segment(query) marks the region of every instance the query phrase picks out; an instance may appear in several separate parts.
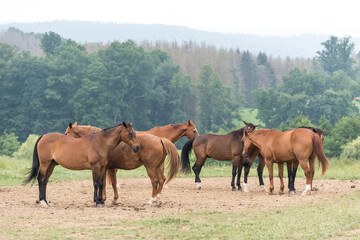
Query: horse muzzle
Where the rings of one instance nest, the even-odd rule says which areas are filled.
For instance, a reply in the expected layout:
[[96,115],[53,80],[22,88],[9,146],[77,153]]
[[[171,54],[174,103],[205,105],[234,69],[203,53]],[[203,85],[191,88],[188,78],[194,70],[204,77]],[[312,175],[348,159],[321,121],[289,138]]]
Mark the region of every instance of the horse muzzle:
[[131,147],[133,148],[134,153],[136,153],[140,151],[140,146],[138,145],[136,146]]

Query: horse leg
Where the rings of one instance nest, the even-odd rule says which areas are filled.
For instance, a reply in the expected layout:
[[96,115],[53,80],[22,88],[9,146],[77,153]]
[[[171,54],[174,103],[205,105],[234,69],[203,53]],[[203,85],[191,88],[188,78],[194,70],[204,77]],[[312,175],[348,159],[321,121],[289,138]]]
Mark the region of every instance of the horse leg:
[[310,182],[311,187],[311,191],[315,191],[315,189],[313,187],[312,182],[313,184],[313,179],[315,171],[315,160],[316,156],[314,155],[309,158],[309,163],[311,171],[311,184]]
[[239,191],[242,191],[241,183],[240,180],[241,182],[242,167],[243,167],[242,164],[239,164],[238,167],[237,183],[236,185],[237,185]]
[[164,171],[163,166],[165,165],[161,164],[163,165],[157,168],[156,169],[156,173],[159,180],[158,188],[157,193],[157,197],[156,195],[157,201],[157,206],[160,207],[162,203],[162,200],[161,202],[160,197],[162,190],[163,189],[166,178],[164,175]]
[[94,193],[94,201],[96,202],[96,206],[99,207],[104,207],[106,206],[102,198],[103,189],[103,185],[105,173],[106,169],[105,166],[94,166],[92,170],[93,179]]
[[250,166],[246,167],[244,169],[244,192],[249,192],[247,184],[247,180],[249,172],[250,172]]
[[197,159],[195,163],[192,168],[193,172],[194,170],[195,178],[195,184],[197,189],[200,190],[201,188],[201,180],[199,176],[203,165],[207,157],[205,156],[201,156],[195,152],[196,158]]
[[292,181],[292,189],[295,194],[296,194],[295,183],[296,176],[297,172],[297,170],[299,163],[298,161],[294,161],[292,164],[292,177],[291,175]]
[[239,167],[234,165],[236,164],[233,163],[232,168],[232,178],[231,183],[232,191],[236,191],[235,183],[235,179],[237,172],[237,168]]
[[282,195],[284,194],[284,188],[283,173],[283,165],[285,164],[281,163],[278,163],[278,171],[280,182],[280,187],[279,194]]
[[274,187],[273,176],[273,162],[270,160],[266,160],[265,158],[265,162],[267,166],[269,174],[270,186],[268,190],[268,194],[271,195],[273,194]]
[[47,166],[41,166],[39,172],[38,178],[39,194],[39,201],[42,207],[49,207],[49,205],[46,199],[46,189],[49,177],[50,177],[53,171],[53,170],[57,164],[53,159]]
[[158,191],[159,179],[157,178],[156,169],[154,167],[150,167],[146,166],[145,165],[147,173],[151,181],[152,185],[152,196],[150,200],[146,203],[146,206],[150,206],[154,201],[157,201],[157,198],[156,198]]
[[311,177],[312,175],[311,170],[308,165],[307,163],[307,159],[299,159],[299,161],[300,165],[303,170],[306,177],[306,187],[302,195],[310,194],[311,192]]
[[265,162],[263,157],[261,156],[263,155],[259,155],[258,157],[259,159],[259,163],[257,168],[257,172],[259,181],[260,188],[262,188],[265,192],[266,190],[263,179],[263,171],[265,166]]
[[[165,165],[163,162],[162,165],[160,167],[162,173],[162,177],[164,177],[164,182],[166,182],[166,178],[164,174],[164,171]],[[164,183],[163,188],[164,188],[168,189],[169,187],[165,184]]]
[[[107,175],[109,178],[110,182],[111,182],[114,194],[114,197],[112,202],[111,205],[116,205],[119,197],[118,193],[118,189],[117,185],[118,185],[117,181],[116,176],[117,169],[107,169]],[[106,193],[106,188],[104,185],[103,194]],[[106,199],[106,195],[105,196],[105,198],[103,195],[104,202]],[[104,179],[104,182],[106,182],[106,176]]]
[[289,193],[291,194],[295,194],[295,192],[293,188],[293,177],[292,179],[293,173],[293,168],[294,162],[287,162],[286,165],[287,165],[288,179],[288,185]]

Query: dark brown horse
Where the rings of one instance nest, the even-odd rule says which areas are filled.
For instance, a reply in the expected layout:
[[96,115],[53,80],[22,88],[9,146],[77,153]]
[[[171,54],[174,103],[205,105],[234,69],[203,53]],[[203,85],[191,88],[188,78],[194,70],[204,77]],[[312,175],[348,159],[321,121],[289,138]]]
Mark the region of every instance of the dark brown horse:
[[[147,131],[137,131],[137,133],[149,133],[159,137],[167,138],[169,140],[173,143],[177,142],[179,139],[185,136],[189,139],[191,139],[199,135],[195,125],[192,120],[189,120],[189,121],[185,123],[175,124],[170,124],[168,125],[155,127]],[[111,184],[117,183],[116,177],[117,169],[108,169],[107,171],[107,175],[110,180]],[[161,166],[163,173],[164,171],[164,165]],[[117,192],[117,189],[114,189],[114,192]],[[165,184],[164,187],[168,187]],[[118,183],[116,186],[119,187]]]
[[232,185],[232,190],[236,190],[234,182],[238,168],[237,186],[239,190],[241,190],[240,179],[241,171],[243,163],[243,154],[242,156],[243,146],[241,140],[244,132],[253,132],[258,125],[254,125],[251,123],[246,123],[244,120],[245,127],[235,131],[233,131],[225,135],[219,135],[210,133],[201,135],[190,140],[183,146],[181,155],[182,167],[182,171],[186,173],[190,173],[190,165],[189,152],[193,149],[196,157],[196,161],[192,168],[195,174],[195,183],[197,188],[201,190],[201,180],[199,176],[203,165],[208,157],[221,161],[232,160],[233,165],[231,187]]
[[104,206],[102,196],[103,180],[105,175],[105,171],[108,164],[108,159],[110,154],[117,145],[122,142],[132,147],[132,151],[138,152],[140,148],[139,142],[133,129],[132,124],[123,123],[123,124],[110,128],[101,131],[87,136],[83,138],[78,139],[58,133],[49,133],[41,136],[37,141],[34,148],[33,163],[28,176],[24,183],[25,184],[29,183],[37,177],[39,188],[39,198],[41,205],[48,206],[46,198],[46,187],[48,180],[52,173],[55,166],[60,165],[71,170],[79,170],[90,169],[92,170],[94,189],[94,200],[99,207]]
[[[128,146],[128,145],[121,143],[110,153],[107,172],[116,169],[132,170],[144,165],[153,187],[151,200],[146,205],[150,205],[155,201],[158,206],[161,204],[160,196],[165,180],[168,182],[176,176],[179,168],[179,156],[176,148],[174,144],[165,138],[160,138],[153,135],[139,132],[136,133],[141,147],[141,151],[135,155]],[[70,123],[65,133],[67,135],[75,137],[83,137],[93,132],[97,132],[99,128],[88,126],[80,126],[76,123],[73,125]],[[114,193],[114,199],[112,204],[116,204],[118,197],[118,193],[116,185],[116,179],[112,181]],[[169,162],[167,179],[164,175],[164,163],[166,155],[170,161]],[[104,200],[106,198],[106,190],[104,186],[103,191]],[[106,184],[105,178],[104,180],[104,185]]]
[[[299,128],[297,129],[291,130],[284,132],[272,129],[262,129],[249,133],[244,132],[243,140],[244,142],[244,146],[243,151],[245,162],[249,164],[249,158],[251,158],[248,153],[252,151],[255,148],[259,149],[260,153],[264,158],[265,163],[268,168],[269,173],[270,185],[268,192],[269,194],[273,193],[274,186],[273,181],[273,162],[280,164],[279,170],[283,168],[282,164],[285,162],[291,162],[298,161],[303,170],[306,177],[306,188],[302,195],[309,194],[312,187],[312,182],[315,170],[315,159],[317,156],[322,168],[322,175],[325,173],[329,165],[329,163],[323,151],[322,139],[321,139],[320,135],[307,129]],[[282,192],[284,188],[282,180],[282,185],[280,188],[280,192]],[[309,160],[310,167],[308,166],[307,161]]]

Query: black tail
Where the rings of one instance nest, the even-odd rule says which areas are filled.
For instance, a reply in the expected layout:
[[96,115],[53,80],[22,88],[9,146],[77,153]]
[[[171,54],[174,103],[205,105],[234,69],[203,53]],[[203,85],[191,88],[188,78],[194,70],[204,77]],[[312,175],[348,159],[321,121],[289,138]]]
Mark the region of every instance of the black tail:
[[23,185],[27,184],[33,180],[38,176],[40,166],[39,161],[38,153],[37,148],[38,143],[42,137],[43,136],[40,136],[37,141],[34,147],[33,158],[33,163],[31,169],[30,167],[28,173],[28,177],[23,181]]
[[181,166],[181,171],[185,173],[190,173],[191,169],[190,168],[190,164],[189,153],[192,149],[193,146],[192,145],[195,138],[193,138],[186,142],[182,149],[181,156],[181,162],[182,168]]

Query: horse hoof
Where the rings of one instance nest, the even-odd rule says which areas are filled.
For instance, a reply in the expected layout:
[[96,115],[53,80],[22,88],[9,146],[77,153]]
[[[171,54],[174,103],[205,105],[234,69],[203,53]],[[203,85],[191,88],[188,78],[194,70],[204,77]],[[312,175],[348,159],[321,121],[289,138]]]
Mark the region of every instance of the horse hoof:
[[268,191],[268,189],[264,186],[266,185],[260,185],[260,189],[263,191]]
[[284,192],[283,191],[279,191],[279,195],[284,195]]
[[111,206],[114,206],[118,205],[117,201],[112,200],[114,201],[111,202]]
[[232,187],[232,191],[236,191],[238,190],[234,187]]
[[100,204],[96,204],[96,207],[101,208],[105,208],[106,206],[106,204],[102,203],[98,203]]
[[244,190],[240,187],[238,187],[238,191],[242,191]]
[[157,201],[156,205],[157,207],[161,207],[162,203],[162,201]]
[[165,189],[169,189],[168,185],[164,185],[163,188]]
[[46,208],[50,207],[49,206],[49,205],[46,201],[42,200],[40,202],[40,206]]
[[202,186],[201,188],[201,183],[196,183],[196,186],[197,190],[201,190]]
[[311,191],[304,191],[302,194],[302,196],[306,195],[310,195],[311,193]]
[[243,191],[246,193],[250,192],[249,191],[247,187],[244,187]]
[[296,191],[294,190],[288,192],[290,193],[288,194],[292,195],[296,195]]

